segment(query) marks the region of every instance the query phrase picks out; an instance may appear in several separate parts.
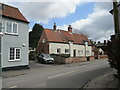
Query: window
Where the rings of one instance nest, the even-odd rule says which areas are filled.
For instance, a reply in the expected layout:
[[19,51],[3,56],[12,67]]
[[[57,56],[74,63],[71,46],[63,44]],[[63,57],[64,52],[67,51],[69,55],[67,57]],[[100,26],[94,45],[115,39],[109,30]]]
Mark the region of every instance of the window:
[[13,27],[13,33],[17,33],[18,29],[17,31],[17,23],[12,23]]
[[6,32],[11,33],[12,33],[12,23],[8,21],[6,23]]
[[83,55],[83,50],[78,50],[78,54],[80,55]]
[[18,32],[18,24],[14,22],[6,21],[6,33],[13,34],[17,34]]
[[89,55],[89,51],[86,51],[86,54]]
[[60,53],[61,51],[61,49],[59,47],[57,50],[57,53]]
[[9,61],[13,61],[20,60],[21,49],[19,48],[10,48],[10,56]]
[[15,51],[14,53],[15,49],[14,48],[10,48],[10,60],[14,60],[15,58],[14,59],[14,55]]
[[44,40],[43,38],[42,43],[45,43],[45,39]]
[[65,49],[65,53],[69,53],[69,49]]

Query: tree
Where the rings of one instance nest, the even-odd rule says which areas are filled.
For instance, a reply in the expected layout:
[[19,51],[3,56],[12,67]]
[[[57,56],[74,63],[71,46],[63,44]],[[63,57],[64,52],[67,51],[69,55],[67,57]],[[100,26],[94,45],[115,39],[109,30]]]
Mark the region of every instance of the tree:
[[44,30],[42,26],[42,25],[36,23],[33,27],[31,32],[29,32],[29,47],[36,48],[38,44],[40,38],[43,30]]

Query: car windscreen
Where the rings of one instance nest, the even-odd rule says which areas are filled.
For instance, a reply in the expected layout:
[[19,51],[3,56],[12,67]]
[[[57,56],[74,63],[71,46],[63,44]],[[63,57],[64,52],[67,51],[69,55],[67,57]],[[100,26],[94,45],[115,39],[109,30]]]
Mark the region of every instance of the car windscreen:
[[48,54],[44,54],[42,55],[46,58],[50,58],[50,55]]

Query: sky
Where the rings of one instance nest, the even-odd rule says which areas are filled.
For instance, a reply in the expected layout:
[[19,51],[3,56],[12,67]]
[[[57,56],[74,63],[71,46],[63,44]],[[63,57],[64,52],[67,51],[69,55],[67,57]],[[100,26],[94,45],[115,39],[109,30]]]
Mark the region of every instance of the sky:
[[4,3],[18,8],[27,19],[30,22],[29,27],[29,31],[31,31],[35,23],[37,23],[41,24],[44,28],[48,28],[52,29],[53,27],[53,25],[54,21],[57,25],[57,29],[59,29],[66,30],[67,32],[68,25],[72,25],[73,31],[75,33],[81,33],[86,35],[91,39],[94,41],[99,41],[103,42],[105,40],[109,40],[110,36],[114,34],[114,30],[113,17],[109,12],[112,8],[112,3],[110,2],[80,2],[80,0],[75,0],[74,2],[70,1],[66,2],[2,2]]

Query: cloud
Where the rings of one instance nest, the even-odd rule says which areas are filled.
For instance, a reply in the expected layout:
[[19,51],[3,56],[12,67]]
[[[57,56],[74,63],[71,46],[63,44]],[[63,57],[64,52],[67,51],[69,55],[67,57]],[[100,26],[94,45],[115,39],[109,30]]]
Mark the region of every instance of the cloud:
[[54,17],[59,17],[59,18],[64,17],[68,16],[67,15],[75,12],[77,5],[81,4],[80,3],[80,2],[79,0],[75,0],[73,3],[72,0],[70,1],[72,2],[68,1],[70,2],[23,2],[17,3],[19,2],[14,3],[16,2],[8,3],[15,6],[16,6],[20,9],[27,19],[31,21],[31,20],[38,23],[47,23],[49,20],[50,19]]
[[[113,27],[114,29],[113,22],[113,17],[109,12],[112,8],[112,4],[108,2],[106,3],[100,3],[96,2],[94,8],[93,13],[89,14],[87,18],[78,20],[78,21],[71,23],[71,24],[73,28],[75,33],[82,33],[88,35],[91,39],[96,41],[97,40],[104,41],[102,40],[108,39],[110,38],[110,34],[111,36],[114,32],[113,29],[114,31]],[[65,25],[63,27],[61,26],[58,27],[62,28],[67,29],[65,28],[69,25]]]
[[[114,33],[113,28],[113,17],[109,12],[112,8],[112,3],[108,2],[105,3],[101,2],[96,2],[94,8],[93,13],[89,14],[87,18],[83,19],[81,19],[72,23],[71,24],[74,30],[74,32],[79,33],[83,33],[89,36],[89,38],[93,39],[94,40],[98,40],[103,41],[105,39],[109,39],[110,35]],[[34,22],[32,21],[39,23],[47,23],[51,18],[56,17],[65,17],[70,14],[75,12],[77,6],[81,4],[80,0],[75,0],[73,3],[72,1],[74,0],[71,0],[71,2],[18,2],[20,3],[16,2],[8,3],[9,4],[18,7],[20,10],[28,20]],[[64,25],[62,26],[58,26],[58,28],[65,30],[67,30],[68,25]]]

